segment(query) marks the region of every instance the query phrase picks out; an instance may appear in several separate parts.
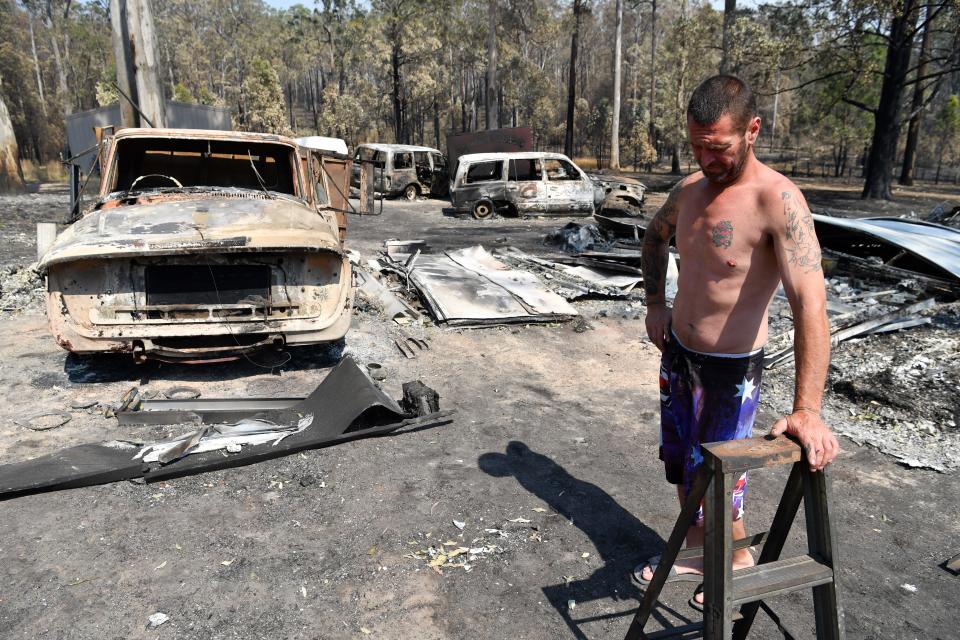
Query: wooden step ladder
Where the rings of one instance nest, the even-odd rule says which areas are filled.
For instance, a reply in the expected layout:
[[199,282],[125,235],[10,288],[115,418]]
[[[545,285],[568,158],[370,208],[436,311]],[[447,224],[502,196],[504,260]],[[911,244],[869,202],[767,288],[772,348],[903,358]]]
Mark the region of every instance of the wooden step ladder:
[[[706,444],[702,447],[704,462],[693,484],[653,577],[624,640],[676,637],[686,638],[703,637],[709,640],[745,639],[760,607],[768,614],[785,638],[796,638],[764,599],[812,587],[818,640],[841,640],[845,639],[844,618],[836,583],[838,569],[835,537],[829,511],[830,479],[828,469],[812,473],[803,458],[800,446],[784,436],[775,438],[761,437]],[[735,478],[745,471],[793,463],[792,469],[769,532],[760,533],[735,542],[732,538],[731,503]],[[675,560],[702,556],[704,560],[704,620],[647,634],[644,630]],[[802,500],[805,505],[808,554],[793,558],[780,559],[784,544]],[[681,550],[688,528],[704,497],[704,547]],[[757,566],[736,571],[732,569],[733,550],[763,544]]]

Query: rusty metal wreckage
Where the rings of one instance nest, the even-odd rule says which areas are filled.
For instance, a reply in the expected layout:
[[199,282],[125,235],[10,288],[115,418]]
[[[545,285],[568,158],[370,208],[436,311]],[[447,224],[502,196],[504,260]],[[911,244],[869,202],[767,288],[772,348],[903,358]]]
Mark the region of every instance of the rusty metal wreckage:
[[282,136],[236,132],[160,129],[125,129],[105,139],[100,190],[94,204],[51,245],[38,264],[48,277],[48,316],[52,331],[61,347],[77,353],[128,352],[138,358],[187,362],[228,360],[262,347],[322,343],[340,340],[349,327],[353,298],[351,267],[344,250],[350,157],[336,151],[306,148]]

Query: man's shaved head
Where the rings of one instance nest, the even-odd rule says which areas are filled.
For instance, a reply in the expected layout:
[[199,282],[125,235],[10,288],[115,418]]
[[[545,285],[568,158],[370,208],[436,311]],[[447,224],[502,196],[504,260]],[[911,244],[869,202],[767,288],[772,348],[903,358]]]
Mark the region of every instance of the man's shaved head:
[[756,99],[750,87],[737,77],[729,75],[716,75],[705,80],[697,87],[691,96],[687,110],[687,116],[699,125],[709,125],[717,122],[725,114],[729,114],[738,129],[745,129],[756,114]]

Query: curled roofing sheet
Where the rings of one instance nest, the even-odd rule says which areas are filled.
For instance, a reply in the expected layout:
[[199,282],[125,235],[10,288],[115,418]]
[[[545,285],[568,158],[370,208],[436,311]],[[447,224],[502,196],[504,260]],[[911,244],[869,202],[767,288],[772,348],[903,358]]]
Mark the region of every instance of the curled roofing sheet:
[[960,231],[931,223],[895,218],[875,218],[853,219],[837,218],[814,214],[817,236],[823,248],[864,257],[878,257],[885,264],[927,275],[956,281],[960,280]]
[[444,255],[420,255],[409,272],[409,281],[420,293],[431,313],[438,322],[454,326],[476,327],[510,323],[551,322],[568,319],[578,312],[561,297],[549,291],[529,272],[511,268],[493,257],[478,246]]

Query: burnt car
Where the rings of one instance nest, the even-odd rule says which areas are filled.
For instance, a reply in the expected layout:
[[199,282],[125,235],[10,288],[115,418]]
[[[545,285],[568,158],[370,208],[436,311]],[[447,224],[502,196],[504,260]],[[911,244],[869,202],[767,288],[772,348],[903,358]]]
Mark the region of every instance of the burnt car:
[[597,173],[587,174],[593,182],[603,188],[605,193],[605,199],[618,205],[618,201],[638,209],[642,209],[645,198],[646,186],[637,179],[626,176]]
[[604,188],[593,181],[564,154],[542,152],[469,153],[459,157],[457,173],[451,187],[451,200],[458,213],[470,213],[477,219],[487,218],[498,212],[514,215],[590,215],[606,196]]
[[103,141],[101,183],[96,202],[50,246],[38,263],[47,276],[47,310],[51,330],[60,346],[74,353],[131,352],[138,360],[195,361],[228,360],[267,346],[316,344],[341,340],[350,326],[353,297],[351,266],[344,250],[348,183],[351,165],[350,156],[330,150],[301,148],[291,139],[275,135],[222,131],[159,129],[124,129]]
[[420,146],[393,144],[368,143],[359,145],[354,154],[354,167],[351,186],[359,189],[360,177],[359,165],[362,160],[372,162],[374,167],[374,190],[387,196],[401,196],[408,200],[413,200],[422,195],[432,195],[446,196],[449,188],[449,176],[447,159],[440,151],[434,148]]

